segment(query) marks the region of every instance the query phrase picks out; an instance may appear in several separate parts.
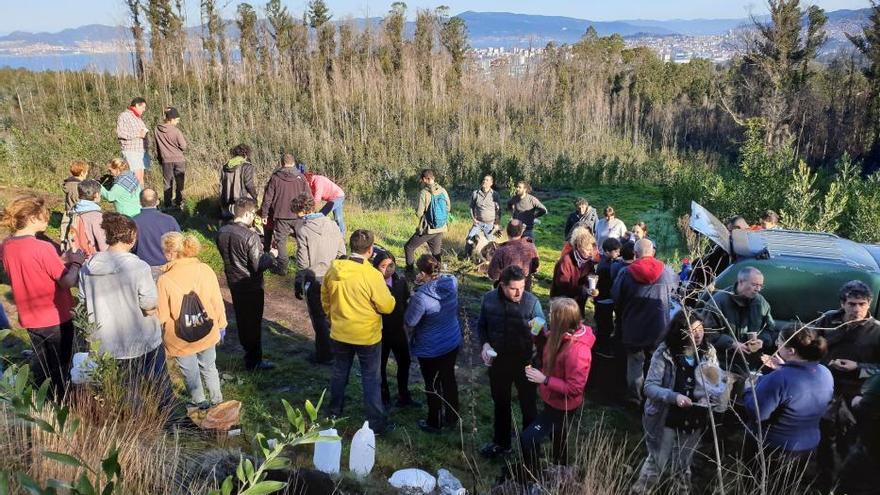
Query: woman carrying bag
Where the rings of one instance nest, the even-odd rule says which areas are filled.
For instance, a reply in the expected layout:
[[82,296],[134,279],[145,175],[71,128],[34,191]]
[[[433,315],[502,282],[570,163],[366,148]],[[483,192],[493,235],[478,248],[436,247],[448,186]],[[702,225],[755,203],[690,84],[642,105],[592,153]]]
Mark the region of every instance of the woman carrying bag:
[[714,379],[720,375],[715,351],[704,338],[703,320],[698,314],[679,311],[673,317],[669,325],[665,340],[654,352],[644,387],[646,400],[643,417],[648,455],[642,466],[639,476],[630,493],[639,494],[651,492],[664,473],[671,476],[676,493],[690,493],[691,464],[700,439],[708,424],[708,407],[714,406],[724,390],[723,382]]
[[[158,312],[163,331],[163,339],[167,356],[175,359],[184,376],[185,384],[190,397],[188,406],[206,408],[223,402],[219,376],[215,363],[216,357],[216,346],[221,338],[221,329],[225,330],[227,324],[224,304],[216,275],[208,265],[197,259],[201,246],[196,236],[171,232],[162,236],[162,247],[168,263],[162,267],[162,273],[157,281],[158,297]],[[210,401],[205,397],[202,379],[207,389]]]

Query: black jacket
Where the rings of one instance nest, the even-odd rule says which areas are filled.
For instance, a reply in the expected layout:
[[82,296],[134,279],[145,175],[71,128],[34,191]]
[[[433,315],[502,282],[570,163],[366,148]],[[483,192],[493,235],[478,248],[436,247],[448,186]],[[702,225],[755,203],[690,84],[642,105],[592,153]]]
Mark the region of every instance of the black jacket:
[[260,290],[263,286],[263,272],[272,266],[274,259],[271,255],[263,253],[262,240],[258,234],[246,226],[236,223],[230,223],[220,228],[217,241],[219,251],[224,262],[224,268],[228,284],[231,290]]
[[[843,310],[835,310],[827,313],[818,321],[814,325],[819,335],[826,338],[828,346],[828,351],[822,362],[826,364],[832,360],[839,359],[845,359],[857,362],[861,366],[874,366],[880,363],[880,322],[872,317],[863,320],[847,323],[843,321]],[[861,374],[861,369],[849,372],[839,370],[831,369],[835,384],[835,395],[842,395],[849,399],[859,394],[865,380]]]
[[408,284],[405,278],[395,273],[392,278],[392,284],[390,290],[395,300],[395,307],[391,314],[382,315],[382,323],[383,321],[382,331],[383,335],[391,333],[404,331],[404,315],[406,311],[408,302],[410,296]]
[[304,176],[295,168],[291,166],[277,169],[270,178],[265,188],[263,197],[262,212],[265,217],[275,219],[293,219],[297,217],[291,208],[291,201],[302,193],[312,197],[309,185]]
[[515,303],[506,298],[500,287],[484,294],[482,301],[478,324],[478,333],[481,345],[488,342],[499,355],[504,354],[520,356],[526,359],[531,358],[533,347],[533,340],[529,323],[536,316],[544,317],[537,297],[528,292],[524,293],[520,302]]

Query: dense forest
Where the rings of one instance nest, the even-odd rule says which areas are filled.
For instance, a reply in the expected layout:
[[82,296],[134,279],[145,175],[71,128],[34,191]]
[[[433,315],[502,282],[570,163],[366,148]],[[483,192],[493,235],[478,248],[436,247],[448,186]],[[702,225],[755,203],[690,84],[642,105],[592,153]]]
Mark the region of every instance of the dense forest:
[[[299,161],[336,178],[362,200],[401,201],[420,167],[435,167],[448,185],[468,185],[487,170],[496,173],[504,185],[522,177],[539,184],[645,182],[666,186],[671,205],[683,214],[691,198],[707,203],[721,215],[740,213],[752,216],[767,206],[787,212],[789,226],[826,228],[863,240],[876,239],[868,206],[880,198],[875,170],[880,154],[880,11],[876,4],[869,25],[851,36],[852,48],[825,65],[815,59],[825,40],[826,15],[818,6],[805,7],[797,0],[769,0],[769,18],[743,33],[744,55],[723,67],[701,59],[683,65],[663,61],[648,48],[628,48],[620,36],[600,37],[590,28],[574,46],[547,46],[539,63],[516,75],[501,61],[485,72],[470,61],[466,24],[443,8],[417,11],[414,35],[405,36],[407,5],[396,1],[379,25],[334,21],[324,1],[313,0],[300,17],[277,0],[258,6],[240,3],[235,21],[222,20],[217,0],[201,1],[202,39],[186,40],[181,2],[169,0],[124,0],[130,15],[134,75],[89,72],[34,73],[20,70],[0,70],[0,170],[6,183],[55,190],[71,159],[83,158],[101,163],[116,155],[115,118],[133,96],[145,96],[150,104],[146,120],[158,124],[161,106],[175,105],[184,117],[181,126],[192,145],[189,157],[192,194],[210,194],[229,147],[244,141],[256,148],[255,161],[264,177],[275,165],[282,150],[293,152]],[[227,39],[226,22],[236,22],[240,39]],[[767,192],[759,205],[754,200],[755,186]]]

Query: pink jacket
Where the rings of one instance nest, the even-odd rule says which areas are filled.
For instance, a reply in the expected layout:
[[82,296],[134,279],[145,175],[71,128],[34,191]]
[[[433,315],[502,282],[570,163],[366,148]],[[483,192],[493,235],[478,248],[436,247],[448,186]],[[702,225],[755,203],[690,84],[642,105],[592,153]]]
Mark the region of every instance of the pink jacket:
[[[584,402],[584,390],[588,377],[591,365],[591,350],[596,339],[590,327],[582,323],[574,334],[566,334],[563,338],[562,348],[556,358],[555,366],[553,370],[544,369],[544,373],[551,378],[546,385],[539,385],[538,392],[543,401],[555,409],[567,411],[572,411],[576,409]],[[545,345],[543,357],[546,363],[548,350]]]
[[345,196],[344,195],[344,190],[327,177],[315,174],[311,178],[310,185],[313,197],[317,205],[321,201],[328,201]]

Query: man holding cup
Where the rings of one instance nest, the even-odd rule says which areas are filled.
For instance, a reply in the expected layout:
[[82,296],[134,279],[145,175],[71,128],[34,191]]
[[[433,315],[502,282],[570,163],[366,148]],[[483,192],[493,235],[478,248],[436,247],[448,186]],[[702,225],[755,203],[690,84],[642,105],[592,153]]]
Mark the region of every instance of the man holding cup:
[[706,326],[717,330],[709,340],[719,353],[720,364],[724,369],[745,377],[752,371],[756,371],[762,366],[761,353],[771,354],[776,341],[777,333],[769,304],[760,293],[764,286],[764,275],[755,267],[746,267],[738,272],[736,286],[731,290],[723,290],[716,292],[704,307]]
[[516,387],[523,420],[523,431],[537,416],[537,393],[535,384],[528,381],[524,369],[529,365],[533,355],[533,336],[540,332],[545,319],[538,298],[525,289],[526,275],[520,267],[513,265],[504,269],[500,275],[498,288],[490,291],[483,295],[477,329],[482,348],[481,357],[489,369],[489,378],[492,398],[494,403],[494,440],[483,446],[480,452],[487,459],[510,453],[512,420],[511,409],[511,385]]

